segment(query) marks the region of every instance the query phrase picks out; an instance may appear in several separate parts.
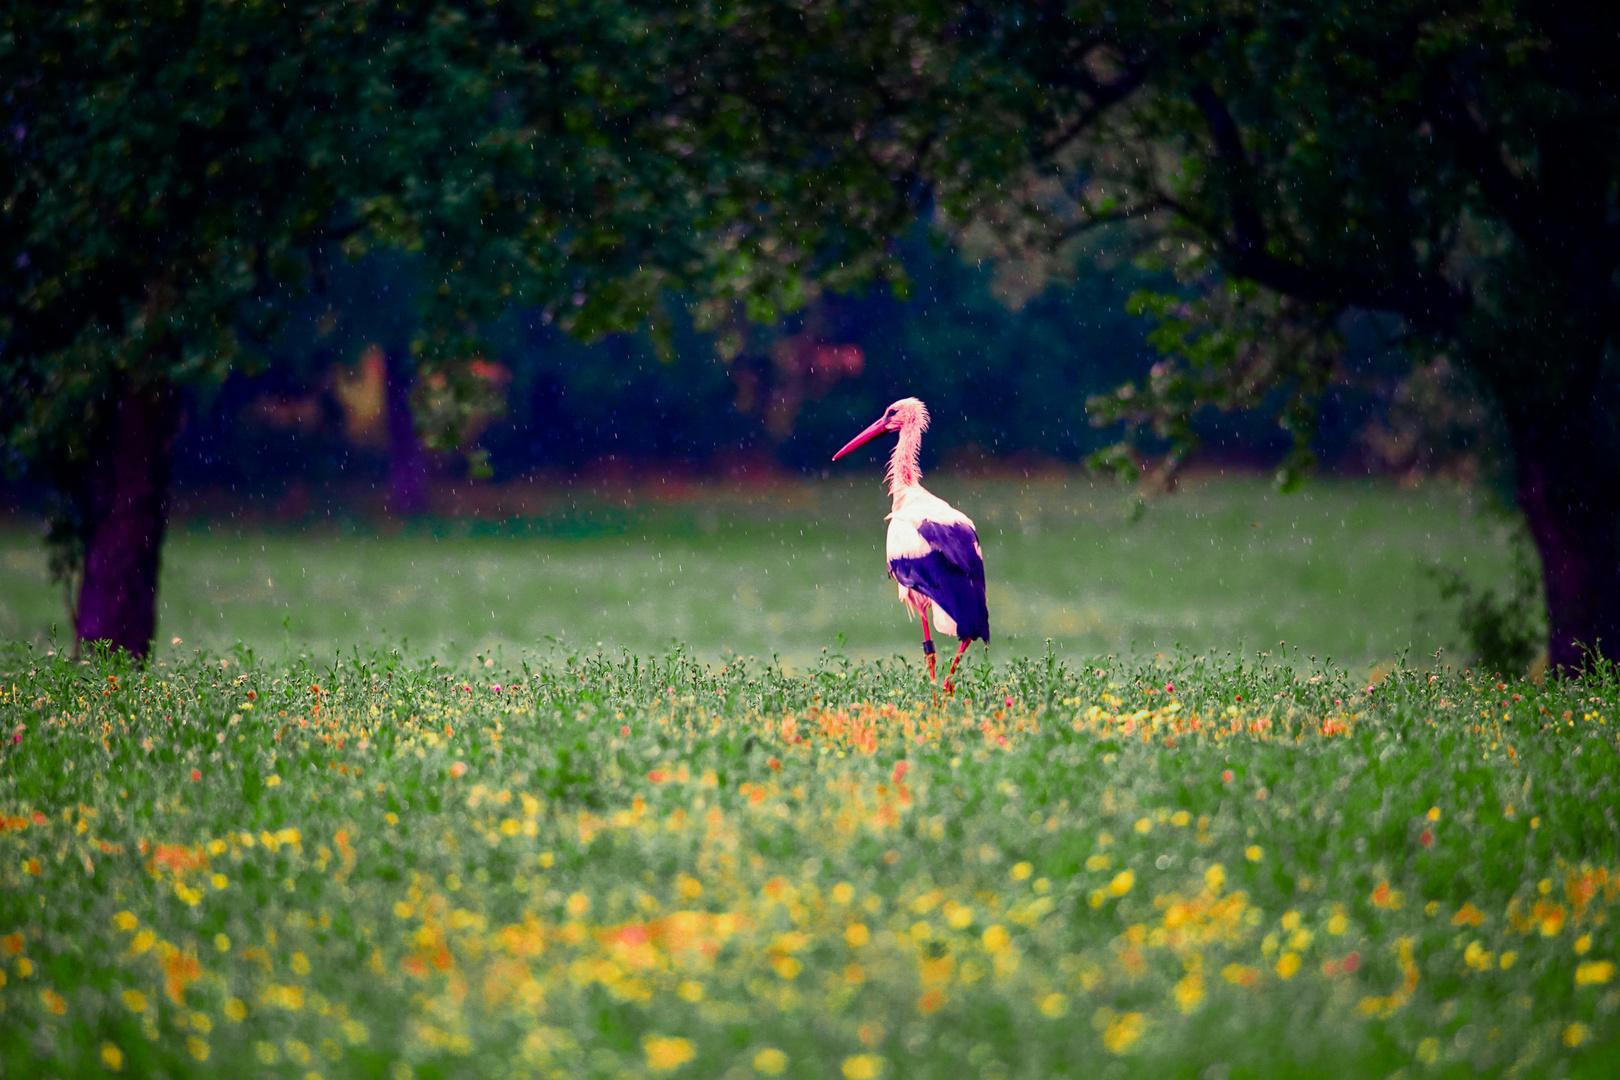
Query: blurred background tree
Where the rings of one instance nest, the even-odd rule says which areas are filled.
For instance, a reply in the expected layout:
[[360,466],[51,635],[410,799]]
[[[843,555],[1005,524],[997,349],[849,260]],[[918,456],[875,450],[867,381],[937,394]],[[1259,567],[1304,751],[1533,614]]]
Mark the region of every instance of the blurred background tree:
[[[1200,439],[1194,420],[1203,408],[1268,412],[1294,443],[1280,470],[1285,483],[1312,462],[1311,444],[1330,388],[1347,374],[1347,327],[1368,312],[1382,316],[1409,363],[1408,403],[1456,378],[1490,414],[1475,430],[1495,435],[1542,563],[1551,665],[1580,670],[1587,649],[1620,642],[1620,383],[1615,344],[1620,296],[1620,88],[1612,74],[1620,11],[1569,4],[1407,2],[1380,5],[1039,3],[962,9],[952,41],[1024,135],[1025,159],[1006,181],[1018,210],[996,205],[1008,242],[1036,247],[1120,218],[1139,223],[1146,256],[1176,275],[1181,287],[1141,293],[1132,305],[1159,322],[1152,341],[1165,357],[1147,376],[1093,401],[1094,419],[1154,435],[1168,444],[1156,476],[1166,482]],[[1128,441],[1098,459],[1131,467]]]

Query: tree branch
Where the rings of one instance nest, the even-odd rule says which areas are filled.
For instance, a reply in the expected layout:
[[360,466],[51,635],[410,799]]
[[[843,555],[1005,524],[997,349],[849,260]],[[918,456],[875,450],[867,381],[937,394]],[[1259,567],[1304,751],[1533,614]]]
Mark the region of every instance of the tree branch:
[[1281,259],[1270,251],[1264,218],[1254,197],[1254,170],[1243,148],[1238,124],[1221,96],[1206,82],[1193,87],[1192,98],[1206,119],[1217,160],[1227,174],[1226,196],[1232,227],[1229,233],[1213,222],[1201,222],[1179,205],[1174,208],[1210,235],[1225,254],[1224,262],[1231,271],[1304,302],[1349,305],[1398,312],[1415,325],[1431,330],[1450,330],[1467,306],[1469,297],[1439,276],[1410,273],[1394,279],[1384,272],[1302,264]]

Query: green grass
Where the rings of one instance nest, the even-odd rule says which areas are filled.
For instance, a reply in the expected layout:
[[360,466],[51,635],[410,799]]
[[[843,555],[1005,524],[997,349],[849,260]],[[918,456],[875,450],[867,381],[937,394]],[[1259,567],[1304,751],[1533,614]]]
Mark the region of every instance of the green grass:
[[[858,658],[920,655],[919,639],[883,572],[885,498],[873,477],[839,478],[746,495],[714,485],[658,502],[555,496],[543,513],[510,521],[444,520],[390,532],[353,520],[311,530],[240,525],[228,519],[179,523],[166,547],[160,595],[159,647],[170,656],[242,643],[262,654],[330,655],[348,641],[406,640],[417,651],[462,660],[479,651],[529,649],[553,636],[574,647],[662,651],[678,640],[704,658],[775,655],[801,669],[830,645]],[[1292,646],[1357,667],[1464,645],[1424,566],[1455,566],[1481,585],[1502,585],[1510,576],[1506,524],[1476,511],[1468,492],[1440,483],[1409,490],[1382,483],[1321,482],[1288,497],[1249,477],[1191,484],[1132,523],[1121,489],[1072,476],[983,481],[943,475],[929,482],[979,524],[986,553],[994,656],[1039,655],[1049,637],[1065,653],[1149,654],[1173,649]],[[37,529],[0,531],[0,636],[43,641],[51,625],[65,626],[62,596],[48,581]]]
[[1620,1028],[1620,833],[1615,818],[1620,681],[1609,668],[1578,685],[1531,686],[1399,667],[1375,686],[1292,655],[1175,654],[1159,662],[1042,658],[970,666],[958,695],[940,700],[905,666],[828,656],[797,675],[754,663],[557,652],[451,668],[391,650],[350,649],[342,660],[169,657],[143,669],[97,656],[83,665],[18,644],[0,651],[0,1075],[440,1077],[1167,1077],[1611,1075]]

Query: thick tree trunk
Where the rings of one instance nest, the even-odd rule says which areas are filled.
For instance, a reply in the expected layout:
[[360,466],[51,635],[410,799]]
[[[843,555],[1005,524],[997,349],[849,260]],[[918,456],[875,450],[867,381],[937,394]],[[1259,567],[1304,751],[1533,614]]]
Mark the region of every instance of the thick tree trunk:
[[113,407],[111,424],[89,482],[85,560],[75,616],[77,638],[81,642],[105,641],[140,658],[148,655],[155,631],[155,605],[161,550],[166,530],[170,476],[174,444],[180,425],[179,392],[166,381],[148,387],[124,386]]
[[426,508],[428,471],[426,457],[416,431],[409,399],[412,371],[398,347],[387,349],[385,365],[386,405],[390,458],[390,487],[388,505],[390,513],[400,516],[418,515]]
[[1620,469],[1616,468],[1617,449],[1607,427],[1581,423],[1585,410],[1574,408],[1560,416],[1545,414],[1535,428],[1517,424],[1513,440],[1516,459],[1516,494],[1542,560],[1549,633],[1549,666],[1575,675],[1587,669],[1589,650],[1598,650],[1608,659],[1620,658]]

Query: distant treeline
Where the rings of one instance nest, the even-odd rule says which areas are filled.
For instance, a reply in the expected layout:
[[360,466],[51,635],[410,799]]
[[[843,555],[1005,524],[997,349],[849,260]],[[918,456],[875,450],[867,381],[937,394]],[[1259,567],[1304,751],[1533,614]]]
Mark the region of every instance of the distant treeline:
[[[700,334],[677,315],[671,349],[660,350],[647,335],[616,335],[590,344],[572,340],[539,313],[516,312],[485,333],[505,412],[484,422],[476,437],[496,480],[536,473],[576,472],[609,461],[636,468],[678,467],[699,472],[765,464],[803,472],[823,469],[832,451],[894,398],[913,394],[926,400],[935,419],[924,448],[926,463],[995,459],[1078,461],[1118,436],[1087,421],[1087,396],[1145,377],[1157,358],[1145,339],[1151,324],[1126,312],[1133,291],[1166,282],[1125,262],[1037,284],[997,277],[993,262],[968,260],[956,249],[914,239],[905,248],[911,295],[903,301],[882,285],[860,295],[822,297],[778,327],[734,326],[742,348],[726,359],[715,334]],[[295,478],[315,483],[387,475],[389,463],[384,377],[398,376],[411,331],[409,267],[374,263],[330,268],[316,293],[298,301],[261,374],[233,376],[214,397],[193,401],[175,465],[178,483],[270,491]],[[1370,467],[1363,432],[1386,413],[1387,389],[1377,378],[1335,392],[1316,442],[1324,465],[1360,470]],[[1229,463],[1266,467],[1285,451],[1288,439],[1264,418],[1210,414],[1203,425],[1209,455]],[[1359,368],[1377,376],[1376,347],[1362,349]],[[437,467],[454,473],[461,460],[445,455]]]

